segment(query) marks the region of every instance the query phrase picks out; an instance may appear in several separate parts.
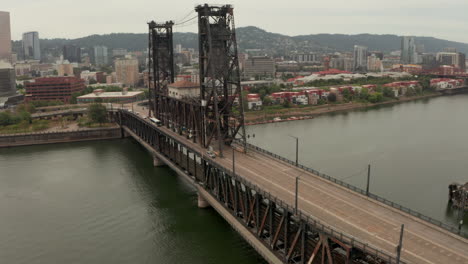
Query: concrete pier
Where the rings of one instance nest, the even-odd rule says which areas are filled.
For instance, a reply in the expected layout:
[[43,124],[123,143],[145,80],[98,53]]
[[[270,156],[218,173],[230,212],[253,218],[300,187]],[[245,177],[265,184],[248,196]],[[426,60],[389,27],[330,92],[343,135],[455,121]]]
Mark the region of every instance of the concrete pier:
[[210,205],[206,199],[198,192],[198,207],[201,208],[206,208],[210,207]]
[[154,167],[160,167],[166,165],[162,160],[155,156],[153,156],[153,163]]

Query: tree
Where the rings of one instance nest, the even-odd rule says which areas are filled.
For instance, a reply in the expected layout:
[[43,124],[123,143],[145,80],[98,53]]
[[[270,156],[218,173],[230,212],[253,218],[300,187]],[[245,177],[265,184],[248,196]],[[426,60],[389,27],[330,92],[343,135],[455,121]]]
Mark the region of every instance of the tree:
[[105,106],[101,104],[93,103],[95,104],[91,104],[88,108],[88,115],[89,119],[93,122],[98,123],[101,125],[102,123],[106,122],[107,118],[107,111]]
[[292,107],[291,106],[291,105],[290,101],[286,99],[285,101],[284,99],[283,106],[283,107],[288,108]]
[[327,100],[330,102],[335,102],[337,101],[337,97],[335,93],[329,93],[327,97]]
[[348,89],[344,89],[342,92],[344,99],[348,100],[346,101],[351,101],[352,99],[352,94],[350,90]]
[[76,92],[72,93],[70,101],[70,104],[76,104],[77,102],[77,97],[81,96],[82,94],[79,92]]
[[368,100],[369,94],[368,89],[366,88],[362,88],[360,92],[360,99],[364,100]]
[[383,90],[383,96],[386,97],[392,98],[394,97],[394,93],[392,89],[389,87],[384,87]]
[[382,93],[376,92],[374,93],[370,95],[369,94],[368,100],[372,103],[377,103],[382,101],[383,100],[383,96]]
[[272,99],[269,97],[264,97],[262,102],[264,106],[265,105],[271,105],[272,103]]

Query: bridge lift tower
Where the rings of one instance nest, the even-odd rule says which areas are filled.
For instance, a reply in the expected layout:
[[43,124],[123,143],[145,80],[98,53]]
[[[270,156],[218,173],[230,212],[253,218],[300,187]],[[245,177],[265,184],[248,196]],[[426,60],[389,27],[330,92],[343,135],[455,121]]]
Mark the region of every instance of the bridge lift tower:
[[165,120],[165,112],[164,105],[161,101],[163,96],[167,96],[167,85],[174,82],[175,73],[174,70],[173,42],[173,32],[172,28],[174,24],[171,20],[164,23],[157,23],[152,21],[148,23],[149,29],[149,37],[148,41],[149,45],[148,53],[148,72],[149,94],[149,116],[152,116],[151,113],[157,118],[164,122]]
[[[202,144],[207,148],[213,140],[217,138],[220,154],[222,157],[223,144],[230,145],[237,136],[245,148],[246,140],[246,136],[244,124],[244,114],[242,92],[240,81],[240,75],[235,28],[233,9],[232,5],[214,6],[210,6],[206,4],[197,6],[195,10],[198,14],[199,38],[199,52],[200,90],[201,103],[203,114],[203,120],[202,124],[203,130]],[[233,107],[236,101],[237,107]]]

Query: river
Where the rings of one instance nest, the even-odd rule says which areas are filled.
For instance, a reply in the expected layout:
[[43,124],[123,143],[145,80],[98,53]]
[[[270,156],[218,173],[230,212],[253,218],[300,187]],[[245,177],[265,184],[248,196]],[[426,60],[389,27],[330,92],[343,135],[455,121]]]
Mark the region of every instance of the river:
[[[153,168],[151,156],[132,139],[107,141],[63,144],[0,149],[0,259],[2,263],[206,263],[262,263],[261,257],[212,209],[197,209],[196,191],[167,167]],[[448,183],[467,181],[468,141],[468,94],[430,99],[345,113],[325,115],[309,120],[252,126],[247,128],[250,142],[292,159],[295,155],[295,139],[289,136],[299,136],[299,162],[363,188],[366,182],[367,164],[371,164],[371,192],[448,223],[455,224],[457,214],[448,205]]]
[[[334,177],[365,189],[367,178],[367,165],[371,164],[370,192],[381,196],[441,221],[457,226],[457,211],[448,206],[448,184],[455,182],[464,183],[468,181],[468,94],[447,96],[421,100],[388,106],[380,106],[362,110],[324,115],[313,119],[251,126],[247,128],[248,142],[295,161],[295,137],[299,137],[299,163],[303,164]],[[463,228],[468,231],[468,213]]]
[[107,141],[63,144],[0,149],[0,262],[12,264],[57,263],[85,263],[89,264],[118,263],[262,263],[261,258],[213,209],[197,209],[197,198],[195,190],[167,167],[153,168],[151,156],[132,139]]

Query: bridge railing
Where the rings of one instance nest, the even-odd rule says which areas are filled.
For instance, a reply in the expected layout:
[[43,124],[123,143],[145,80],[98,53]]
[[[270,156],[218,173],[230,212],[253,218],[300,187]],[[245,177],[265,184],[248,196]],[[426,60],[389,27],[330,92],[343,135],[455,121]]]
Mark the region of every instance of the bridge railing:
[[[372,193],[367,194],[365,190],[345,182],[339,179],[335,178],[311,168],[298,164],[297,167],[303,169],[312,173],[320,177],[335,183],[346,188],[361,194],[392,207],[407,213],[424,221],[428,222],[448,231],[454,234],[459,235],[465,238],[468,238],[468,232],[460,232],[458,228],[454,226],[444,223],[441,221],[425,215],[409,208],[396,203]],[[247,147],[268,155],[280,160],[288,163],[296,167],[296,162],[291,160],[249,143],[246,143]]]
[[[359,249],[367,253],[375,256],[389,264],[397,264],[395,257],[390,253],[378,249],[366,243],[360,241],[351,235],[342,232],[335,229],[328,225],[324,224],[316,218],[298,209],[298,217],[312,227],[330,237],[346,243],[351,246]],[[222,166],[213,160],[207,159],[206,161],[210,163],[214,167],[230,175],[239,182],[252,189],[263,197],[273,202],[282,208],[290,212],[294,212],[294,208],[287,203],[268,192],[264,191],[258,186],[247,180],[234,174],[233,171]],[[188,149],[193,153],[201,157],[205,155],[181,142],[178,143]],[[132,113],[127,112],[137,119],[144,120],[140,117]],[[159,130],[162,134],[171,137],[163,131]],[[406,262],[400,261],[401,264],[405,264]],[[249,144],[251,148],[255,146]],[[284,161],[288,160],[281,157]],[[260,152],[262,150],[258,148]],[[293,163],[289,161],[289,163]]]
[[[297,216],[303,221],[316,230],[326,235],[331,238],[334,238],[351,246],[359,249],[382,260],[386,261],[386,263],[391,264],[397,263],[396,258],[392,254],[378,249],[366,243],[360,241],[351,235],[345,233],[337,230],[330,226],[323,223],[313,216],[306,213],[299,209],[297,211]],[[296,210],[286,202],[278,198],[274,195],[265,191],[255,184],[243,178],[233,174],[232,170],[227,169],[220,165],[216,162],[211,160],[206,160],[213,166],[233,176],[236,180],[252,189],[263,197],[274,203],[280,207],[290,212],[294,212]],[[400,260],[399,264],[405,264],[405,262]]]

